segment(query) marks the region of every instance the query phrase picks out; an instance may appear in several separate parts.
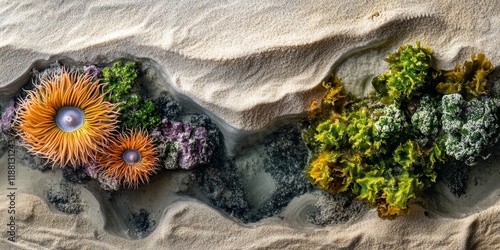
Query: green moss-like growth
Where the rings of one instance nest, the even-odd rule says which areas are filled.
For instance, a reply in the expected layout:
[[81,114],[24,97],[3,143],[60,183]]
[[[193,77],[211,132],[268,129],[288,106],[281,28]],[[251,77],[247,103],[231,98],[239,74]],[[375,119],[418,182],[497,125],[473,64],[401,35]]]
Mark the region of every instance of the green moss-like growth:
[[110,98],[111,102],[118,103],[121,115],[120,118],[123,126],[130,128],[153,128],[158,126],[161,122],[161,118],[154,104],[151,100],[143,99],[139,93],[139,88],[137,80],[139,70],[136,63],[128,63],[124,66],[122,62],[116,62],[111,68],[107,67],[102,70],[103,77],[102,82],[107,84],[104,90],[110,93]]
[[[490,85],[480,72],[490,72],[491,65],[483,55],[473,58],[473,62],[466,62],[463,67],[454,69],[453,74],[431,67],[432,50],[417,43],[416,47],[409,45],[401,46],[397,52],[390,55],[385,61],[389,63],[389,71],[373,80],[375,91],[368,98],[358,99],[345,92],[339,79],[333,75],[322,83],[326,90],[322,100],[313,102],[308,123],[309,127],[304,133],[305,139],[313,154],[306,174],[316,186],[333,194],[346,191],[350,191],[377,209],[381,218],[393,219],[409,212],[409,204],[417,198],[419,194],[436,182],[438,168],[446,167],[447,162],[460,161],[472,166],[477,162],[477,158],[483,156],[485,149],[498,140],[498,121],[497,116],[500,100],[486,92]],[[467,80],[460,83],[465,92],[446,95],[440,92],[438,86],[443,82],[455,82],[458,72],[464,72]]]

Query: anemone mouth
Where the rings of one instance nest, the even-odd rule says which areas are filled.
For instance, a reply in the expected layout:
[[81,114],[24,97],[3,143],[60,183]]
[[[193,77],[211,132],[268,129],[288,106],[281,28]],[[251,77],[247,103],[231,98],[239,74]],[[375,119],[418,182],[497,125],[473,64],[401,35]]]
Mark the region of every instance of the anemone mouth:
[[128,164],[134,165],[140,163],[142,159],[142,155],[141,154],[138,150],[132,149],[129,149],[125,150],[122,156],[123,160]]
[[77,107],[69,106],[59,109],[55,117],[55,121],[57,126],[62,130],[65,132],[72,132],[82,127],[85,121],[85,116],[83,110]]

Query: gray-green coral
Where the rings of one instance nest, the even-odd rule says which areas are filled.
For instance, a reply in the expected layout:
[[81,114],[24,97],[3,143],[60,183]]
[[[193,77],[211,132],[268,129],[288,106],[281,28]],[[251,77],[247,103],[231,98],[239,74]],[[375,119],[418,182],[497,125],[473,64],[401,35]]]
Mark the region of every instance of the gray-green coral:
[[451,156],[458,160],[463,161],[469,165],[475,165],[477,162],[477,157],[482,156],[484,149],[489,146],[497,142],[498,136],[498,120],[496,114],[498,109],[493,99],[489,97],[483,97],[479,99],[473,99],[467,102],[465,102],[460,94],[452,94],[443,96],[442,106],[443,110],[442,120],[443,122],[443,131],[447,133],[445,144],[447,155]]
[[374,125],[375,131],[375,135],[380,138],[383,139],[396,138],[400,135],[403,130],[405,123],[405,119],[404,115],[401,111],[395,104],[384,107],[383,112],[384,114],[378,118]]
[[436,140],[439,134],[441,128],[440,117],[440,111],[439,107],[438,102],[428,95],[424,95],[421,99],[417,109],[411,118],[411,122],[413,126],[421,136],[417,139],[421,142],[422,145],[426,145],[430,138]]

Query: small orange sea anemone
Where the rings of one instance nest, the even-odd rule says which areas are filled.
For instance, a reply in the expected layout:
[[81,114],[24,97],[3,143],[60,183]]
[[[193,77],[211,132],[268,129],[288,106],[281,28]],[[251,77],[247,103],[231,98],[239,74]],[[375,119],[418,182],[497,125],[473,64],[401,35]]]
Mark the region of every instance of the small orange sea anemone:
[[95,159],[98,150],[108,143],[108,139],[115,130],[119,114],[116,109],[117,105],[107,101],[102,91],[103,85],[92,81],[91,77],[77,72],[67,72],[63,69],[60,74],[54,74],[42,79],[40,84],[35,84],[35,89],[27,91],[27,97],[21,101],[17,112],[15,126],[20,137],[25,141],[24,145],[30,152],[47,159],[54,164],[58,163],[63,167],[70,162],[75,168],[79,165],[88,163],[90,159]]
[[151,137],[141,130],[130,130],[128,134],[122,134],[115,140],[114,140],[106,150],[106,153],[98,157],[97,161],[100,171],[109,178],[117,180],[125,186],[136,188],[139,184],[144,184],[149,182],[149,175],[156,173],[158,161],[156,148]]

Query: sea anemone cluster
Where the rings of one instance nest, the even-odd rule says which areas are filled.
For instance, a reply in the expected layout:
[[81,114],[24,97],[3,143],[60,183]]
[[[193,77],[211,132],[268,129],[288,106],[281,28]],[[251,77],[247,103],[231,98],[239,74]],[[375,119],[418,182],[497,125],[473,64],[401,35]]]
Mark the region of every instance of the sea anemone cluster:
[[119,119],[120,113],[117,108],[119,104],[108,102],[108,93],[103,90],[105,85],[96,80],[95,70],[83,72],[63,70],[40,78],[40,83],[34,83],[34,90],[28,90],[25,98],[19,101],[14,124],[18,136],[23,140],[22,145],[27,148],[29,152],[46,159],[52,164],[52,169],[56,166],[63,168],[69,165],[76,168],[97,163],[97,170],[107,177],[124,186],[137,187],[139,183],[147,183],[150,175],[156,172],[156,150],[152,140],[146,132],[141,130],[136,130],[120,134],[117,130],[120,123]]

